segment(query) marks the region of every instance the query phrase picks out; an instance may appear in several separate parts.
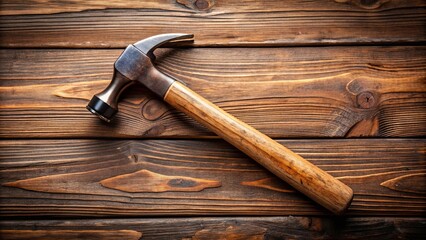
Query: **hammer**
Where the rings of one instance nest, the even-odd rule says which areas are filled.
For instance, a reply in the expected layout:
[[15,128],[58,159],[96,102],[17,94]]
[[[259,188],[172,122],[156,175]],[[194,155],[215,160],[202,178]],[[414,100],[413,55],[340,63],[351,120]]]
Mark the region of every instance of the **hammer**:
[[159,71],[153,64],[155,57],[153,53],[156,48],[170,41],[193,41],[193,34],[161,34],[144,39],[134,44],[129,45],[114,63],[114,72],[112,80],[105,90],[95,95],[87,105],[87,109],[98,116],[103,120],[109,122],[118,110],[118,98],[124,89],[135,83],[140,83],[157,95],[170,105],[186,114],[199,122],[253,159],[293,187],[335,214],[343,214],[349,206],[353,198],[353,192],[351,188],[287,148],[252,127],[226,112],[190,89],[174,78]]

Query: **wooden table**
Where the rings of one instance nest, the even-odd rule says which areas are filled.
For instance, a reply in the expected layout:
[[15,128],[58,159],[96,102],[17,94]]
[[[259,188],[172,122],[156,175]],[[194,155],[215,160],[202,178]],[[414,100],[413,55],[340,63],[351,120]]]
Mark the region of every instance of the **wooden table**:
[[[41,1],[3,0],[1,4],[0,123],[1,239],[234,239],[337,238],[370,239],[421,238],[426,235],[426,49],[426,2],[421,0],[405,1],[400,0],[242,1],[228,0],[92,1]],[[126,45],[152,35],[170,32],[195,33],[195,42],[192,48],[182,48],[172,45],[157,51],[159,69],[182,80],[190,87],[232,114],[282,143],[353,188],[355,195],[352,205],[344,217],[335,217],[270,174],[257,164],[192,120],[168,106],[141,86],[127,90],[119,104],[120,112],[111,124],[104,123],[84,109],[88,100],[111,80],[113,63]]]

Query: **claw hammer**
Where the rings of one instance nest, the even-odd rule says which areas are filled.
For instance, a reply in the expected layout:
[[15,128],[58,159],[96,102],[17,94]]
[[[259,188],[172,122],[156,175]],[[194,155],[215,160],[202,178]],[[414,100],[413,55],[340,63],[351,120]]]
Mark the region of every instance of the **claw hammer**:
[[237,148],[293,187],[335,214],[343,214],[349,206],[353,198],[353,192],[351,188],[287,148],[252,127],[226,112],[217,106],[196,93],[172,77],[160,72],[153,64],[155,57],[153,53],[156,48],[170,41],[193,41],[193,34],[162,34],[150,37],[128,46],[114,63],[114,72],[112,80],[105,90],[93,96],[87,107],[88,110],[102,119],[109,122],[118,110],[118,98],[124,89],[135,83],[140,83],[162,98],[165,102],[196,120]]

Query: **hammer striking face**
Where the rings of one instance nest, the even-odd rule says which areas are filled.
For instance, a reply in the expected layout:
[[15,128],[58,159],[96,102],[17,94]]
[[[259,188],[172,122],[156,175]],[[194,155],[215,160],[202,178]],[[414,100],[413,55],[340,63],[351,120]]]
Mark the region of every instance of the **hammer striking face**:
[[156,69],[152,62],[155,58],[153,51],[159,46],[169,41],[182,40],[191,40],[194,35],[184,34],[162,34],[145,39],[127,47],[114,64],[114,73],[112,81],[104,91],[95,95],[89,103],[87,109],[105,121],[109,122],[118,110],[117,101],[120,94],[125,88],[137,82],[142,84],[155,93],[170,105],[190,116],[255,160],[260,164],[295,188],[334,213],[341,214],[349,207],[353,197],[352,189],[303,158],[255,129],[226,112],[180,83],[175,79],[162,73]]

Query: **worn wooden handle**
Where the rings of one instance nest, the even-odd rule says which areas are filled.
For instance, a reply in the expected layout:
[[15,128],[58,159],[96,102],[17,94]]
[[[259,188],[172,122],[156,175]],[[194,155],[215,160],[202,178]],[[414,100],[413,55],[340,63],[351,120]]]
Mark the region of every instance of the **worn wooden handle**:
[[349,206],[353,197],[353,192],[351,188],[322,170],[303,158],[247,124],[234,117],[180,83],[176,81],[170,87],[164,97],[165,101],[177,109],[185,113],[204,125],[231,144],[255,160],[270,171],[304,194],[331,211],[337,214],[342,214]]

